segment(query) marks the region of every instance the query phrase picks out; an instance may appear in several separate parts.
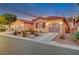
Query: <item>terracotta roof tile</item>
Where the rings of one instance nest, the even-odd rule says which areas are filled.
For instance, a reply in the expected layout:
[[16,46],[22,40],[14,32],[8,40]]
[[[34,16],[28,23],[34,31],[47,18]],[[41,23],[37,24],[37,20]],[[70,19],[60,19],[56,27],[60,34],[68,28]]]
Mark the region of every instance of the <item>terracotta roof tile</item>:
[[66,17],[54,16],[49,16],[44,19],[50,20],[57,19],[64,18]]
[[63,18],[64,19],[66,17],[54,16],[50,16],[43,18],[44,17],[39,17],[35,19],[31,19],[34,21],[38,20],[39,19],[51,20],[53,20]]
[[23,22],[32,24],[34,22],[22,19],[17,19],[22,21],[23,21]]
[[46,19],[42,17],[39,17],[35,19],[32,19],[33,22],[39,19]]

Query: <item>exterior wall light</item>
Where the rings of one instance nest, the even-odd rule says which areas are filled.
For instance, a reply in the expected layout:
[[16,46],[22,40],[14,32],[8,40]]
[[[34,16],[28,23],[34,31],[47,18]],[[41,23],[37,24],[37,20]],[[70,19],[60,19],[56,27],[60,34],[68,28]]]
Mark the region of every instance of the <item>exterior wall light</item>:
[[61,21],[60,24],[63,24]]
[[24,25],[25,24],[21,24],[22,28]]
[[49,25],[49,23],[46,23],[46,25]]

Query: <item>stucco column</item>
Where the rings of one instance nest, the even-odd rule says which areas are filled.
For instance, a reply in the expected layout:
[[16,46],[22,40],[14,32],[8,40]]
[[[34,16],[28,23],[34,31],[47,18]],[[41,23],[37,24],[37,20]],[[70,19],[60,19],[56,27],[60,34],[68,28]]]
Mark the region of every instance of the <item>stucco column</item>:
[[61,23],[59,24],[60,26],[60,33],[63,33],[64,31],[63,25],[65,24]]

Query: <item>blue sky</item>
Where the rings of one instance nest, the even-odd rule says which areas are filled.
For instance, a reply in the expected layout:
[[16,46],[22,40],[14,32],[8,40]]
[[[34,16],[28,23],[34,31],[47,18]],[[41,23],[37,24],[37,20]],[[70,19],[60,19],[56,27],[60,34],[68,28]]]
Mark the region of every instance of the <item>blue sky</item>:
[[19,19],[20,18],[27,19],[29,20],[36,17],[41,16],[67,16],[65,17],[76,15],[74,14],[78,14],[79,7],[77,6],[75,5],[77,4],[74,4],[70,3],[72,4],[65,3],[61,4],[63,3],[58,4],[57,2],[57,4],[55,3],[56,4],[51,3],[47,4],[49,3],[38,3],[40,4],[36,3],[29,3],[31,4],[27,3],[23,4],[25,3],[18,3],[20,4],[16,3],[18,4],[12,3],[3,3],[5,4],[0,4],[0,14],[7,13],[12,13],[17,15]]

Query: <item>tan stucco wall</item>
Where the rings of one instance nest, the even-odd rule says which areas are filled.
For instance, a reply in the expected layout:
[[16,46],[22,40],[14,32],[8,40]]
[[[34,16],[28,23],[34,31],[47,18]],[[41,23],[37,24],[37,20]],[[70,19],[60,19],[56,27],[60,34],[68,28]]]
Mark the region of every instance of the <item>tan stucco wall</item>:
[[[34,30],[39,31],[40,31],[39,27],[37,30],[35,26],[36,26],[36,23],[40,22],[44,22],[50,24],[55,23],[59,23],[60,25],[60,32],[62,32],[64,27],[63,23],[63,19],[59,19],[55,20],[57,19],[53,20],[46,20],[40,19],[36,20],[33,24],[34,26]],[[46,25],[45,28],[46,29],[41,29],[41,31],[45,32],[49,32],[49,25],[44,24]],[[61,23],[63,24],[60,24]]]
[[73,27],[73,22],[68,22],[69,26],[72,27]]
[[[14,29],[16,29],[17,26],[21,27],[20,28],[16,30],[27,30],[32,29],[36,31],[38,31],[49,32],[49,25],[53,23],[59,23],[60,25],[60,32],[62,32],[64,27],[63,19],[48,20],[40,19],[39,19],[34,22],[32,23],[34,24],[24,23],[24,22],[20,20],[16,20],[14,23],[13,22],[11,27]],[[36,28],[36,23],[38,23],[39,22],[45,22],[45,28],[43,29]],[[48,22],[48,26],[47,24]],[[60,24],[61,23],[63,24]]]
[[24,26],[25,30],[33,29],[33,24],[25,23]]
[[[16,20],[15,22],[11,24],[11,27],[15,30],[29,30],[32,26],[32,24],[26,23],[24,23],[24,22],[20,20]],[[17,28],[18,27],[20,28]]]
[[[57,19],[53,20],[48,20],[47,22],[50,24],[54,23],[58,23],[60,26],[60,31],[61,33],[64,29],[64,24],[63,19]],[[62,24],[61,25],[61,23],[62,23]]]
[[[48,32],[48,28],[49,27],[45,26],[45,29],[42,29],[36,28],[36,23],[43,22],[47,23],[47,21],[42,19],[40,19],[36,20],[33,24],[33,27],[35,31],[39,31]],[[46,25],[46,24],[45,23],[45,25]]]

